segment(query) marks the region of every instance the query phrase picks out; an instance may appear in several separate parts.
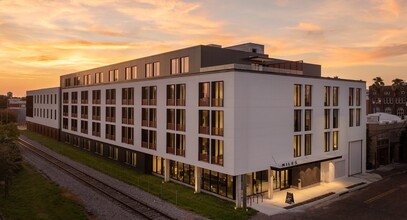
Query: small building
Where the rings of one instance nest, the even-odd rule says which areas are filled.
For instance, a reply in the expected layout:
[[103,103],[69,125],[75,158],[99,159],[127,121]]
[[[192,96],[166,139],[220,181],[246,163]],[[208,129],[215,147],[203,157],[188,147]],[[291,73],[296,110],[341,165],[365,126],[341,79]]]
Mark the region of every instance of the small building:
[[403,120],[399,117],[395,115],[379,112],[380,113],[369,114],[367,117],[367,125],[368,135],[367,139],[368,144],[367,149],[367,159],[368,167],[375,168],[379,167],[381,165],[386,165],[390,163],[404,161],[407,159],[407,146],[402,146],[399,144],[400,136],[401,132],[406,128],[407,124],[407,120]]

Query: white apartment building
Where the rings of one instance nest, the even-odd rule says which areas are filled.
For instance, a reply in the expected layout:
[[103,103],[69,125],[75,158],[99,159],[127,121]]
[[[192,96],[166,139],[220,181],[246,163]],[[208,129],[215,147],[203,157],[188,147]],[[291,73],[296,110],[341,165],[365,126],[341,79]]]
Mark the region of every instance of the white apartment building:
[[[201,190],[234,200],[240,207],[242,197],[264,192],[271,198],[274,191],[294,187],[303,188],[364,172],[366,159],[365,120],[365,82],[321,77],[321,67],[317,65],[271,58],[264,54],[264,45],[249,43],[225,48],[215,45],[202,45],[61,76],[60,132],[61,140],[98,154],[127,164],[147,173],[162,175],[165,180],[179,181],[192,186],[197,192]],[[47,124],[35,115],[31,121],[37,124]],[[36,96],[41,90],[27,92],[28,96]]]

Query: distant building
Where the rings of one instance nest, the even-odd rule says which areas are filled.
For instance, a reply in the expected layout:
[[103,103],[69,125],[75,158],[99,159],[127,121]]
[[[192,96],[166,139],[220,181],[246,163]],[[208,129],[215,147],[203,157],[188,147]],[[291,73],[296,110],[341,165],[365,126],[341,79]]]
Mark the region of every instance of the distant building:
[[7,103],[8,109],[16,113],[17,117],[17,123],[20,124],[24,124],[26,121],[26,101],[21,99],[22,98],[9,98],[7,101]]
[[8,98],[12,98],[13,97],[13,93],[12,92],[8,92],[7,95]]
[[196,46],[64,75],[60,79],[60,88],[27,91],[29,129],[41,132],[55,133],[59,131],[61,141],[133,167],[144,172],[162,176],[166,182],[170,180],[181,182],[194,188],[196,192],[205,191],[235,200],[238,207],[242,197],[265,192],[271,198],[274,191],[290,188],[310,187],[321,182],[331,182],[336,179],[365,172],[366,135],[365,94],[366,82],[360,81],[321,77],[321,65],[271,58],[264,54],[264,45],[249,43],[223,48],[218,45]]
[[368,109],[369,109],[368,113],[370,114],[374,113],[383,112],[390,114],[396,115],[402,118],[407,114],[407,83],[404,84],[399,91],[394,91],[392,86],[385,86],[381,87],[379,91],[375,90],[373,86],[369,86],[369,105]]
[[367,152],[367,162],[371,164],[372,168],[376,168],[381,165],[386,165],[390,163],[404,161],[407,159],[407,146],[400,146],[399,142],[400,134],[407,125],[407,120],[403,120],[397,116],[385,113],[374,113],[367,116],[368,141]]

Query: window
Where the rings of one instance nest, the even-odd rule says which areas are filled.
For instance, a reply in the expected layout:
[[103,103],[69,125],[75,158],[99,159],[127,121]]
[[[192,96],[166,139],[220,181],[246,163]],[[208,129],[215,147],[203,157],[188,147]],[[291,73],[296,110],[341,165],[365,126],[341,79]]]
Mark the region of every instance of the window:
[[349,127],[353,127],[354,115],[354,109],[349,109]]
[[157,118],[156,109],[154,108],[150,108],[149,111],[149,127],[151,127],[156,128],[157,126]]
[[68,111],[69,107],[68,105],[64,105],[63,108],[63,116],[68,116],[69,112],[69,109]]
[[167,109],[167,129],[171,130],[175,130],[175,109]]
[[66,78],[65,81],[65,87],[70,87],[71,85],[71,79],[70,78]]
[[324,127],[325,129],[329,129],[330,127],[330,109],[324,109]]
[[142,126],[148,127],[148,108],[142,108]]
[[167,106],[174,106],[175,104],[175,85],[173,84],[169,85],[167,85]]
[[301,85],[297,84],[295,84],[294,87],[294,106],[297,107],[301,106]]
[[360,88],[356,88],[356,106],[360,106],[361,104],[361,89]]
[[115,107],[106,107],[106,122],[114,122],[116,121],[115,116],[116,114]]
[[339,102],[339,87],[333,87],[333,106],[338,106]]
[[68,129],[68,118],[63,118],[63,129]]
[[95,84],[103,83],[103,72],[97,72],[99,73],[95,73]]
[[212,139],[211,142],[211,163],[223,166],[223,141],[221,140],[216,140]]
[[71,130],[73,131],[77,131],[78,123],[77,125],[77,120],[75,119],[71,119]]
[[324,106],[330,106],[330,88],[329,86],[325,86],[324,89]]
[[312,143],[311,136],[312,138],[311,134],[305,134],[305,155],[308,156],[306,155],[311,155],[312,149]]
[[[63,103],[69,103],[69,93],[65,92],[63,94]],[[41,95],[40,98],[40,104],[42,100],[41,99]]]
[[106,92],[106,104],[110,105],[111,103],[112,105],[116,104],[116,89],[107,89]]
[[95,104],[101,104],[101,91],[99,90],[93,90],[92,93],[92,103]]
[[177,134],[176,137],[176,155],[180,156],[184,156],[185,157],[186,142],[185,135],[179,134]]
[[155,86],[150,86],[149,97],[149,105],[156,105],[157,101],[157,87]]
[[149,133],[149,149],[151,149],[156,150],[157,136],[156,131],[150,130]]
[[302,121],[301,117],[302,111],[300,110],[294,110],[294,132],[298,132],[301,131],[301,119]]
[[206,138],[199,137],[199,161],[209,162],[209,140],[210,139]]
[[92,122],[92,135],[94,136],[96,136],[100,137],[100,123],[94,122]]
[[209,82],[205,82],[203,83],[199,83],[199,106],[209,106],[210,92],[209,94],[210,89],[210,85]]
[[329,152],[330,150],[330,132],[325,132],[324,135],[324,150],[325,152]]
[[145,69],[146,67],[145,77],[148,78],[153,77],[153,65],[152,63],[148,63],[147,65],[146,63]]
[[77,117],[78,115],[78,106],[71,106],[71,117]]
[[133,166],[136,166],[136,162],[137,156],[135,152],[130,151],[126,151],[125,156],[125,163]]
[[134,123],[134,108],[132,107],[122,107],[122,123],[125,124],[133,125]]
[[294,135],[294,157],[300,157],[301,155],[301,135]]
[[390,107],[386,107],[385,109],[385,113],[391,114],[392,112],[392,108]]
[[209,135],[209,119],[210,121],[209,111],[207,110],[199,110],[199,133],[201,134],[205,134]]
[[81,104],[88,104],[88,91],[81,91]]
[[176,147],[175,142],[176,141],[175,134],[173,133],[167,133],[166,141],[167,143],[166,153],[171,154],[175,154],[175,145]]
[[353,106],[354,104],[354,88],[349,88],[349,106]]
[[113,69],[115,70],[109,70],[108,81],[109,82],[111,82],[118,81],[119,75],[119,70],[117,69]]
[[81,118],[84,119],[88,119],[88,106],[81,106]]
[[402,107],[398,107],[400,108],[397,108],[397,113],[396,111],[397,116],[402,117],[404,116],[404,109]]
[[157,87],[155,86],[151,86],[149,87],[142,87],[142,105],[156,105],[157,99]]
[[134,88],[122,88],[122,104],[125,105],[134,105]]
[[127,80],[136,79],[137,77],[137,66],[134,66],[130,67],[126,67],[125,70],[125,80]]
[[87,134],[88,132],[88,122],[87,121],[83,121],[82,119],[81,124],[81,133]]
[[212,131],[211,133],[212,135],[223,136],[223,124],[224,122],[223,111],[212,111]]
[[312,106],[312,85],[305,85],[305,106]]
[[333,145],[333,150],[338,150],[338,131],[333,131],[333,143],[332,147]]
[[211,101],[212,106],[217,107],[222,107],[223,105],[223,97],[224,85],[223,81],[218,81],[216,82],[212,82],[212,103]]
[[180,73],[180,68],[179,59],[177,58],[173,59],[171,59],[171,70],[170,68],[171,72],[170,73],[172,74],[176,74]]
[[71,103],[73,104],[77,104],[78,100],[78,93],[76,92],[72,92],[71,95]]
[[177,131],[185,131],[185,109],[177,109],[176,112],[177,117],[176,118],[177,122],[176,127]]
[[311,131],[312,127],[312,110],[305,110],[305,126],[304,130],[307,131]]
[[83,77],[83,81],[84,85],[90,85],[92,82],[92,77],[89,73],[88,75],[84,75]]
[[154,78],[155,76],[159,76],[160,74],[160,62],[154,62],[153,65],[153,74]]
[[338,128],[339,124],[338,125],[339,121],[339,109],[333,109],[333,128]]
[[185,73],[189,72],[189,57],[182,57],[181,60],[181,73]]
[[176,102],[177,106],[185,106],[186,94],[186,85],[184,84],[177,84],[176,87]]
[[137,79],[138,69],[137,71],[137,66],[132,66],[132,79]]
[[76,86],[80,85],[80,77],[79,76],[77,77],[72,78],[74,79],[74,86]]
[[133,135],[133,131],[134,131],[132,127],[126,127],[122,126],[122,143],[133,144],[133,139],[134,141]]
[[97,120],[100,121],[101,117],[101,107],[96,106],[92,106],[92,118],[93,120]]
[[357,108],[359,109],[356,109],[356,126],[360,126],[361,114],[361,109]]
[[106,124],[106,128],[105,133],[106,131],[105,138],[107,139],[115,141],[116,140],[115,135],[116,131],[115,133],[115,125]]

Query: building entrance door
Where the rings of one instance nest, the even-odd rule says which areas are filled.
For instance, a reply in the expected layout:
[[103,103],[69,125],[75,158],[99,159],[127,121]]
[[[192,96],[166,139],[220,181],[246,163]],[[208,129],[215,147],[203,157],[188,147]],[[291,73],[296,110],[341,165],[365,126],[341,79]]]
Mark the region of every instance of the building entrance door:
[[278,189],[282,190],[285,189],[290,188],[291,184],[291,170],[287,169],[285,170],[279,170],[277,171],[273,170],[273,189]]

